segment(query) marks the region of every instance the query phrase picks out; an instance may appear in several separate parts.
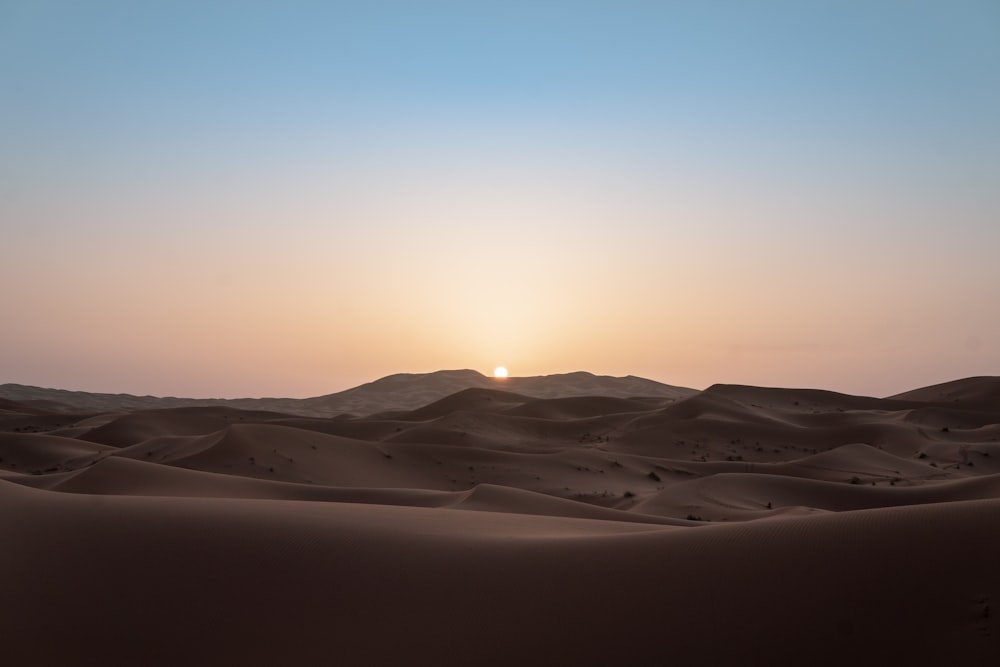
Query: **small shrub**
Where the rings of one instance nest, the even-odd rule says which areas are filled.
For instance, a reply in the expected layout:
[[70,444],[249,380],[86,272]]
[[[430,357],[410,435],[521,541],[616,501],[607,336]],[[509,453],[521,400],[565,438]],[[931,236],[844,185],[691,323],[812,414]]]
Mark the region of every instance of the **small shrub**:
[[856,485],[861,483],[861,481],[859,477],[855,476],[848,481],[852,484]]
[[687,515],[686,519],[692,521],[703,521],[702,517],[692,514],[688,514],[690,515]]
[[635,496],[635,494],[633,492],[629,491],[625,491],[623,495],[624,495],[625,498],[631,498]]
[[924,452],[920,452],[918,456],[918,459],[925,459],[927,458],[927,454]]
[[660,482],[662,480],[661,479],[658,474],[654,471],[650,471],[647,476],[652,480],[656,482]]

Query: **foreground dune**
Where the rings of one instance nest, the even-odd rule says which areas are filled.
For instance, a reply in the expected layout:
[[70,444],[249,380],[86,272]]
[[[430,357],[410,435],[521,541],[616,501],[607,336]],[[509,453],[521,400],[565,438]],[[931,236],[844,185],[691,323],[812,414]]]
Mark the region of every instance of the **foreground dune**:
[[6,663],[39,665],[400,664],[429,665],[677,664],[690,665],[995,664],[1000,657],[1000,567],[1000,415],[992,379],[977,378],[883,400],[824,392],[719,386],[689,397],[537,397],[491,389],[472,388],[412,410],[332,420],[216,406],[80,414],[9,401],[0,404],[0,585],[0,628]]

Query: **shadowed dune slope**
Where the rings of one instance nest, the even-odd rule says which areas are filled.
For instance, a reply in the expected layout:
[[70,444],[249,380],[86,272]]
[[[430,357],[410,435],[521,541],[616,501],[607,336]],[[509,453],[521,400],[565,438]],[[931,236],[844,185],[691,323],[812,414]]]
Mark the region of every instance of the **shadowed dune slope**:
[[[0,552],[1,628],[10,639],[4,654],[17,664],[80,664],[99,654],[102,664],[399,664],[444,665],[659,664],[666,652],[680,664],[760,664],[870,664],[990,664],[997,654],[997,621],[987,608],[1000,596],[1000,573],[994,564],[1000,537],[984,527],[1000,521],[1000,500],[957,502],[695,528],[658,527],[646,524],[413,507],[265,500],[105,497],[55,493],[0,483],[3,506],[0,529],[22,548]],[[113,620],[114,636],[95,644]]]
[[974,408],[995,409],[1000,408],[1000,377],[994,376],[981,376],[951,381],[902,393],[890,398],[912,401],[952,404]]
[[529,397],[494,389],[473,388],[464,390],[433,402],[416,410],[397,414],[395,418],[407,421],[426,421],[444,416],[459,411],[471,411],[494,412],[502,411],[529,401]]
[[650,402],[641,400],[598,396],[581,396],[575,397],[535,400],[508,409],[505,413],[514,416],[553,420],[562,419],[581,419],[612,414],[647,412],[651,407]]

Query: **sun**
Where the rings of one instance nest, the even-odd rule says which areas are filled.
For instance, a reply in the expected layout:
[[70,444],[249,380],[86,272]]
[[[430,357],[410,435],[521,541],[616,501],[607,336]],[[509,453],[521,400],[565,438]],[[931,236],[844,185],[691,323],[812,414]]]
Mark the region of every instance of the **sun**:
[[499,366],[494,369],[494,378],[504,378],[508,377],[508,371],[504,366]]

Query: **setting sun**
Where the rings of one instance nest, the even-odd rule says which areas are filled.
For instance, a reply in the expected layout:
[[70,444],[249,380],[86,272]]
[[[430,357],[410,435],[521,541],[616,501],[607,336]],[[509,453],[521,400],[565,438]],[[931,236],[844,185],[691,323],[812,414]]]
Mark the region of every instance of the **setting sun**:
[[505,378],[508,376],[508,372],[506,368],[502,366],[499,366],[494,369],[494,377],[499,378]]

